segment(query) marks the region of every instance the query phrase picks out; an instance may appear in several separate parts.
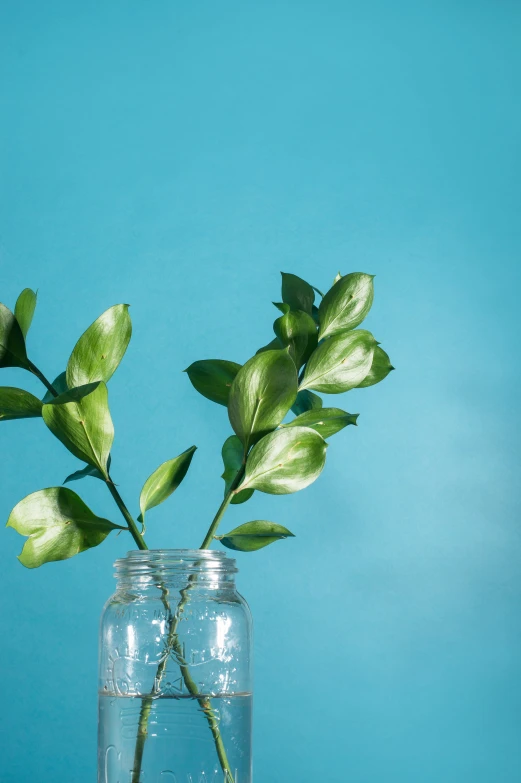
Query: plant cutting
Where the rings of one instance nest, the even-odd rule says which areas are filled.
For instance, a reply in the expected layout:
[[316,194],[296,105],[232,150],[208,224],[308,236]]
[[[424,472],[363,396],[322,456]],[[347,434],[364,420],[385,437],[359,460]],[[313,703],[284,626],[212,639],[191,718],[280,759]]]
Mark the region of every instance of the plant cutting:
[[[250,553],[295,535],[285,523],[254,518],[224,533],[220,526],[229,504],[246,504],[254,493],[287,494],[304,489],[317,479],[325,465],[328,438],[357,422],[357,415],[324,404],[320,394],[338,394],[380,383],[394,367],[372,333],[359,327],[373,303],[373,276],[363,273],[339,274],[325,295],[296,275],[282,273],[282,302],[274,304],[280,313],[273,324],[274,338],[242,365],[227,359],[199,359],[185,370],[192,385],[202,396],[226,409],[232,432],[222,446],[224,495],[197,550],[149,550],[145,539],[149,514],[181,485],[197,449],[194,445],[160,465],[146,480],[136,500],[137,515],[131,513],[112,478],[111,449],[114,437],[107,385],[127,350],[132,330],[128,305],[115,305],[101,315],[79,338],[62,373],[51,382],[29,357],[26,341],[36,307],[36,294],[28,288],[20,294],[13,312],[0,303],[0,367],[19,367],[35,375],[46,388],[42,400],[21,388],[0,387],[0,419],[41,418],[44,426],[84,465],[67,476],[62,485],[41,489],[21,500],[11,512],[6,525],[27,538],[18,559],[27,569],[66,559],[101,544],[112,531],[127,531],[138,548],[117,562],[118,589],[105,608],[100,643],[100,719],[98,783],[185,783],[206,782],[251,783],[251,622],[246,604],[234,587],[235,562],[224,550]],[[119,512],[115,520],[96,514],[69,485],[90,477],[104,482]],[[211,549],[217,543],[226,550]]]

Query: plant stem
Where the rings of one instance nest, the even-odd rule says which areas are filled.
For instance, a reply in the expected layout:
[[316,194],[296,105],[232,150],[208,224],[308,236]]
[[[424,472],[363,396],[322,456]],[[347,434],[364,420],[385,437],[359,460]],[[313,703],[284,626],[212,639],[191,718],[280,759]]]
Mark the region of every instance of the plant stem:
[[[173,651],[177,661],[185,684],[189,693],[196,698],[207,721],[213,737],[219,762],[225,777],[224,783],[234,783],[233,773],[229,764],[226,752],[219,728],[219,721],[214,711],[209,697],[200,693],[196,684],[192,677],[187,663],[184,658],[183,649],[177,633],[177,628],[180,621],[182,612],[189,598],[188,591],[195,584],[196,576],[192,575],[186,588],[181,591],[181,600],[177,608],[175,617],[171,617],[169,633],[165,647],[164,656],[158,667],[151,692],[142,701],[139,719],[131,783],[140,783],[143,756],[148,732],[148,725],[153,703],[158,694],[170,655]],[[168,591],[163,588],[162,595],[162,601],[168,614],[171,615],[171,610],[166,596]]]
[[230,486],[230,488],[219,508],[200,547],[203,550],[209,548],[214,538],[221,520],[226,510],[230,504],[235,490],[239,485],[244,475],[245,468],[243,465]]
[[58,397],[58,393],[52,385],[39,369],[30,361],[28,359],[30,370],[43,384],[47,389],[54,397]]
[[127,522],[128,528],[136,544],[140,550],[148,550],[148,547],[142,535],[139,531],[137,526],[126,506],[117,489],[111,480],[104,480],[121,513]]
[[[120,511],[128,525],[128,529],[134,539],[136,544],[140,550],[147,550],[148,547],[144,539],[118,491],[110,478],[104,480]],[[41,381],[51,394],[55,397],[59,396],[56,390],[40,370],[33,363],[29,361],[31,372]]]
[[[139,719],[131,783],[140,783],[143,756],[148,732],[148,724],[154,699],[157,697],[171,652],[175,653],[188,692],[197,699],[208,722],[214,741],[219,761],[225,776],[225,783],[233,783],[234,779],[219,729],[219,723],[208,697],[200,694],[184,658],[182,646],[178,638],[177,629],[185,606],[189,599],[189,591],[196,584],[197,575],[191,575],[186,586],[181,592],[181,599],[177,607],[175,616],[171,617],[171,610],[167,598],[168,591],[163,587],[162,594],[162,602],[171,620],[163,658],[158,666],[152,690],[142,701]],[[243,465],[231,485],[213,520],[200,548],[205,549],[209,548],[222,518],[232,499],[235,490],[242,480],[245,471]]]

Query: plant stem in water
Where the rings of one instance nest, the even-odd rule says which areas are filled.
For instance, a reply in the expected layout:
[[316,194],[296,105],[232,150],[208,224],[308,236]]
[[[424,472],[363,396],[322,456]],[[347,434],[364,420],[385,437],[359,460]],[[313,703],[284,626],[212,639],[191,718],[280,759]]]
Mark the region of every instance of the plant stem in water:
[[[191,676],[189,668],[183,656],[182,646],[178,639],[177,630],[182,613],[189,598],[189,591],[195,584],[197,580],[196,575],[190,575],[187,586],[181,592],[181,598],[174,617],[171,616],[171,609],[167,599],[168,591],[162,586],[162,602],[171,620],[163,658],[157,669],[153,688],[149,695],[143,698],[140,713],[131,783],[140,783],[140,779],[144,752],[148,731],[148,724],[153,701],[157,697],[171,651],[175,653],[186,687],[190,694],[198,699],[213,736],[220,764],[225,776],[225,783],[233,783],[234,779],[227,757],[220,733],[217,719],[209,698],[200,695],[197,686]],[[235,490],[242,480],[244,473],[244,466],[239,472],[230,487],[213,520],[200,548],[205,549],[209,548],[222,518],[232,499]]]

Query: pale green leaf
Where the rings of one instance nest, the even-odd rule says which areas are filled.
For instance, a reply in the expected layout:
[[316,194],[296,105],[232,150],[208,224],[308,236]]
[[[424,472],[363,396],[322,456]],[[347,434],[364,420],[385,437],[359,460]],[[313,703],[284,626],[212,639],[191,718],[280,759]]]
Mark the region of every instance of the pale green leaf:
[[363,273],[351,273],[340,278],[325,295],[319,306],[319,317],[320,325],[319,340],[343,331],[355,328],[365,319],[372,305],[374,293],[373,280],[374,276]]
[[243,444],[246,455],[251,445],[278,426],[294,403],[297,392],[297,378],[296,367],[287,350],[268,351],[255,355],[240,369],[231,387],[228,405],[228,411],[232,428]]
[[367,375],[371,367],[376,341],[372,334],[365,330],[356,330],[341,333],[324,341],[313,353],[306,367],[304,377],[299,389],[311,389],[325,393],[342,393],[358,386]]
[[19,325],[25,340],[30,327],[32,322],[37,300],[37,293],[29,288],[27,288],[22,291],[17,300],[14,313],[16,319]]
[[145,513],[152,508],[164,502],[177,488],[185,477],[197,447],[193,446],[178,456],[161,464],[151,475],[145,483],[141,492],[139,504],[140,504],[141,520],[139,521],[144,521]]
[[39,417],[42,415],[42,402],[30,393],[24,390],[13,387],[0,387],[0,420],[6,420]]
[[27,568],[34,568],[48,562],[64,560],[100,544],[113,529],[124,529],[106,519],[96,516],[73,490],[62,487],[51,487],[31,494],[18,503],[10,514],[7,525],[28,538],[19,557],[20,562]]
[[338,432],[348,425],[356,425],[359,414],[350,414],[338,408],[323,408],[316,410],[311,410],[303,413],[290,422],[281,426],[286,427],[304,426],[311,428],[317,431],[324,439],[329,437]]
[[255,520],[241,525],[222,536],[215,536],[226,547],[233,550],[245,552],[256,551],[277,541],[294,536],[287,528],[281,525],[264,520]]
[[237,491],[242,491],[247,488],[253,488],[271,494],[288,494],[301,490],[316,480],[324,467],[327,445],[323,438],[313,428],[298,427],[282,428],[263,437],[253,448],[247,459],[245,476]]
[[378,344],[375,348],[371,367],[368,373],[364,379],[358,386],[358,388],[365,388],[376,384],[384,380],[391,371],[395,369],[391,364],[389,356]]
[[114,436],[114,429],[108,405],[108,393],[105,383],[99,382],[76,388],[62,394],[51,402],[44,405],[42,411],[44,421],[56,437],[78,458],[97,468],[108,480],[108,460]]
[[76,344],[69,359],[66,372],[66,379],[69,390],[74,388],[98,381],[108,382],[120,363],[125,353],[131,337],[132,327],[127,304],[119,304],[108,309],[85,331]]

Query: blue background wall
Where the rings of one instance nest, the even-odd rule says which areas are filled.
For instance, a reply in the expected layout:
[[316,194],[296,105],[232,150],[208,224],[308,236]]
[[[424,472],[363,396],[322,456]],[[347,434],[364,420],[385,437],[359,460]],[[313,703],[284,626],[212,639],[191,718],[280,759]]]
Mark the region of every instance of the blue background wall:
[[[241,362],[269,338],[282,268],[327,288],[338,270],[376,273],[376,300],[367,325],[385,345],[398,369],[384,384],[341,398],[348,410],[361,413],[359,424],[332,439],[327,470],[316,484],[298,495],[276,498],[258,494],[250,504],[231,509],[226,527],[261,516],[290,526],[298,538],[240,559],[240,583],[256,619],[256,687],[255,780],[259,783],[381,783],[516,783],[521,777],[519,451],[520,131],[521,8],[516,2],[384,2],[284,1],[15,2],[1,4],[1,300],[11,306],[23,286],[39,287],[40,297],[29,346],[34,360],[51,376],[62,370],[78,334],[110,304],[130,301],[135,332],[130,350],[109,388],[115,425],[114,475],[135,510],[140,484],[158,464],[196,442],[200,449],[182,489],[149,518],[151,546],[197,546],[222,495],[220,445],[229,431],[224,410],[195,395],[182,371],[194,359],[220,356]],[[111,564],[130,544],[120,536],[70,562],[26,572],[15,559],[23,541],[10,529],[1,535],[2,782],[91,783],[95,778],[97,624],[102,605],[112,590]],[[57,484],[78,464],[36,420],[1,424],[0,514],[5,520],[18,499],[39,488]],[[116,515],[102,485],[87,480],[78,489],[99,514]],[[29,374],[4,370],[1,383],[39,389]]]

